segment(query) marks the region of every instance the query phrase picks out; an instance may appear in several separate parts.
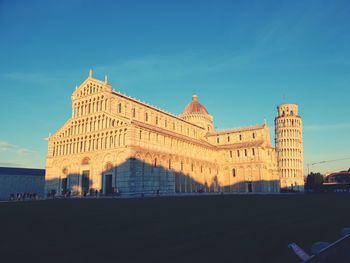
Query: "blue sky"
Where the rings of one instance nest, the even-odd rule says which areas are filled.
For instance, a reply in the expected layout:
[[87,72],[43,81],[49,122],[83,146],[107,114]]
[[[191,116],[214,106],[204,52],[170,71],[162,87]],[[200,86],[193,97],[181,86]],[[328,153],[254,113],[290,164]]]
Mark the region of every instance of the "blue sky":
[[[198,93],[199,99],[214,117],[216,128],[221,129],[261,124],[265,117],[273,134],[276,105],[282,102],[298,103],[304,123],[305,164],[326,160],[350,158],[350,0],[319,1],[112,1],[36,1],[0,0],[0,84],[1,95],[0,112],[0,166],[44,167],[47,143],[44,139],[49,132],[54,133],[71,115],[70,93],[87,77],[90,66],[94,71],[94,76],[103,79],[106,74],[114,89],[140,99],[176,114],[180,113],[189,101],[194,90]],[[311,166],[312,170],[323,172],[350,168],[350,159]]]

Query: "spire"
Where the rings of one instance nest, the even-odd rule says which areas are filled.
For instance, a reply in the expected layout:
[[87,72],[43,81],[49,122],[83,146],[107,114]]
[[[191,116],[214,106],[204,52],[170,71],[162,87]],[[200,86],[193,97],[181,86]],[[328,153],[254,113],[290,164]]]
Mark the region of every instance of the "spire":
[[107,85],[108,82],[107,75],[105,75],[105,80],[104,80]]
[[90,68],[89,77],[92,78],[92,74],[93,74],[92,68]]
[[192,96],[192,101],[198,101],[198,96],[194,93]]

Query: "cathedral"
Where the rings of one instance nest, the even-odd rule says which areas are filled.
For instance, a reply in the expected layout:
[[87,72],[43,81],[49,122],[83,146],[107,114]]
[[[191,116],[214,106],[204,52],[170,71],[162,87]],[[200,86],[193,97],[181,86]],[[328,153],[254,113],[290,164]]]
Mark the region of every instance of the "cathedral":
[[214,120],[206,108],[200,103],[197,95],[193,95],[191,100],[180,115],[175,115],[114,90],[106,79],[102,81],[94,78],[91,69],[89,76],[72,94],[72,114],[70,119],[48,139],[48,151],[46,163],[46,192],[54,192],[58,194],[91,195],[98,192],[106,195],[173,194],[180,193],[227,192],[278,193],[282,187],[302,191],[304,186],[303,163],[302,121],[298,115],[298,104],[282,104],[277,107],[277,115],[275,119],[275,146],[271,144],[269,127],[264,123],[249,127],[218,130],[214,129]]

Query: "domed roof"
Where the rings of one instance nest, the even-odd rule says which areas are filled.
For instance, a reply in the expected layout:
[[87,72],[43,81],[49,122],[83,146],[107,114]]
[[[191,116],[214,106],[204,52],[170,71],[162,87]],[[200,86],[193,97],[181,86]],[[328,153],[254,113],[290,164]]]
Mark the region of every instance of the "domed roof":
[[193,95],[192,97],[192,101],[187,105],[182,114],[182,115],[189,114],[209,114],[209,113],[205,107],[200,103],[198,101],[198,97],[197,95]]

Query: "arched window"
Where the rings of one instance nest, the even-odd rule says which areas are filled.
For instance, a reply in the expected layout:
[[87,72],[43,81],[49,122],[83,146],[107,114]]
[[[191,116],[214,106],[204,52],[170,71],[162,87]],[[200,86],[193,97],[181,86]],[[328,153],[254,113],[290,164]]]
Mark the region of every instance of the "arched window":
[[113,164],[110,162],[109,162],[105,164],[105,171],[111,171],[113,168]]
[[121,113],[122,110],[122,106],[120,102],[118,105],[118,113]]
[[84,159],[83,157],[82,164],[83,165],[88,165],[90,162],[90,158],[86,157]]
[[146,111],[145,116],[145,121],[148,122],[148,113]]
[[157,158],[155,158],[154,161],[154,166],[156,169],[157,165]]
[[68,168],[66,167],[64,167],[62,171],[63,174],[66,175],[68,174]]
[[255,139],[255,136],[256,138],[254,131],[252,134],[252,138]]
[[236,171],[234,167],[232,170],[232,176],[235,177],[236,177]]

